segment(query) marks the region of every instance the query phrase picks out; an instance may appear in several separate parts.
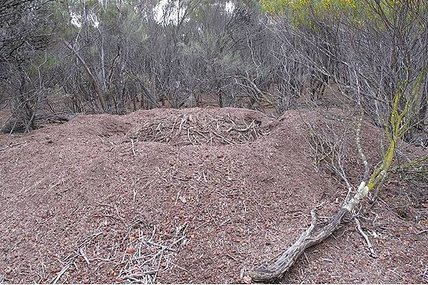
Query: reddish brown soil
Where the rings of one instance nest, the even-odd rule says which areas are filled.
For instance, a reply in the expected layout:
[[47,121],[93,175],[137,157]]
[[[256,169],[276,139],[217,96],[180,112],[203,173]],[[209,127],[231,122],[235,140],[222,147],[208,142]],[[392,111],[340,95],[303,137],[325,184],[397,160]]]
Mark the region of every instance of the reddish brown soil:
[[[0,143],[0,278],[11,283],[53,282],[68,283],[106,283],[144,280],[168,283],[223,283],[240,282],[240,272],[275,257],[290,245],[310,223],[310,212],[315,206],[321,219],[329,216],[338,208],[347,191],[340,178],[325,167],[314,163],[314,153],[309,143],[309,124],[320,130],[330,124],[337,139],[345,141],[345,167],[353,184],[361,180],[362,166],[356,154],[353,140],[345,140],[347,132],[352,134],[352,116],[339,112],[325,116],[316,111],[290,111],[277,120],[258,112],[242,109],[195,109],[179,110],[163,109],[137,112],[124,116],[101,115],[79,116],[64,125],[50,125],[25,135],[1,135]],[[370,235],[377,257],[370,257],[365,242],[351,221],[323,243],[309,250],[282,281],[289,283],[428,283],[428,207],[426,191],[392,177],[380,193],[380,199],[372,205],[365,204],[361,220],[362,226]],[[366,123],[364,127],[364,148],[373,163],[379,159],[379,148],[382,132]],[[427,154],[408,146],[402,151],[410,155]],[[134,274],[134,279],[124,280],[126,272]],[[181,134],[168,133],[168,128],[178,132],[181,124]]]

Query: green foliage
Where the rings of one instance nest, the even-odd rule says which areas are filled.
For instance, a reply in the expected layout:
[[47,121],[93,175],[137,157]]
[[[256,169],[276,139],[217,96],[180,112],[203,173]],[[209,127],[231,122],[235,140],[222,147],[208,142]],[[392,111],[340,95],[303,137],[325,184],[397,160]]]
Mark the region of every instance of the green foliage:
[[314,19],[333,20],[338,20],[346,15],[348,21],[355,25],[360,26],[364,23],[370,23],[370,25],[374,25],[378,28],[384,29],[390,23],[394,23],[397,16],[401,16],[401,12],[405,11],[404,16],[407,21],[414,19],[414,13],[427,9],[428,5],[425,1],[413,0],[382,0],[378,1],[370,0],[260,0],[261,7],[266,13],[278,15],[282,15],[286,14],[290,19],[294,25],[301,26],[311,26]]
[[361,1],[349,0],[320,0],[316,1],[312,0],[261,0],[261,6],[267,13],[281,14],[287,11],[297,15],[295,16],[299,17],[311,14],[320,15],[324,14],[325,15],[333,13],[341,13],[352,10],[357,9],[361,7]]
[[[387,150],[384,154],[382,164],[376,168],[371,176],[367,185],[369,191],[370,190],[375,189],[386,177],[394,160],[399,140],[402,139],[411,126],[410,125],[412,118],[415,114],[413,112],[415,109],[415,103],[420,95],[423,84],[423,80],[426,76],[428,71],[428,67],[425,67],[419,75],[414,85],[412,85],[410,92],[410,98],[405,99],[404,109],[400,110],[400,102],[405,96],[404,91],[405,93],[406,88],[398,88],[392,102],[392,108],[389,123],[385,129],[388,142],[388,146]],[[408,81],[405,85],[409,85]]]

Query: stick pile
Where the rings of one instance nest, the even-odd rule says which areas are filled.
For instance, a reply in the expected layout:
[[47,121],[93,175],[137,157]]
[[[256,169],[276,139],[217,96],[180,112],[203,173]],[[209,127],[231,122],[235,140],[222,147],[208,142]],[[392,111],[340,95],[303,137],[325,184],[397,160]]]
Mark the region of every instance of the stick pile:
[[230,115],[221,117],[209,116],[200,116],[183,114],[178,116],[173,116],[143,124],[140,129],[133,133],[130,137],[138,141],[167,143],[174,145],[200,145],[204,144],[215,145],[242,144],[253,141],[266,134],[261,126],[261,122],[256,120],[240,119],[233,119]]
[[119,277],[131,283],[153,284],[155,283],[159,272],[167,270],[171,265],[173,257],[179,251],[181,246],[185,244],[187,240],[184,234],[187,225],[183,225],[182,227],[176,229],[176,234],[170,239],[166,241],[156,241],[156,227],[154,227],[151,235],[145,235],[141,229],[130,236],[130,242],[128,246],[126,254],[122,261],[123,268],[120,270]]

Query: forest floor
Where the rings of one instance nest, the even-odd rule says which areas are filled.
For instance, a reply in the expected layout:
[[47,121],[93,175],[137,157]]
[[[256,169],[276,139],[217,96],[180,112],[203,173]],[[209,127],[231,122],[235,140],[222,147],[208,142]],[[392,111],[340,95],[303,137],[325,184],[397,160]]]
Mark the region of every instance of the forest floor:
[[[162,109],[135,112],[124,116],[104,115],[80,115],[62,125],[51,124],[27,134],[0,135],[0,281],[7,283],[111,283],[116,282],[209,283],[241,283],[240,272],[276,257],[292,243],[310,223],[310,211],[316,207],[320,219],[327,218],[339,208],[348,191],[344,184],[327,163],[322,163],[316,144],[310,144],[314,131],[341,145],[344,167],[353,186],[360,182],[363,167],[355,151],[354,130],[355,117],[352,112],[335,110],[289,111],[279,118],[273,118],[256,111],[228,108],[194,108],[182,110]],[[362,226],[371,239],[376,256],[372,256],[352,219],[324,242],[307,251],[281,282],[290,283],[428,283],[428,190],[392,175],[373,204],[365,202],[359,216]],[[372,164],[378,163],[383,132],[365,121],[363,125],[363,147]],[[427,155],[428,151],[402,143],[399,158]]]

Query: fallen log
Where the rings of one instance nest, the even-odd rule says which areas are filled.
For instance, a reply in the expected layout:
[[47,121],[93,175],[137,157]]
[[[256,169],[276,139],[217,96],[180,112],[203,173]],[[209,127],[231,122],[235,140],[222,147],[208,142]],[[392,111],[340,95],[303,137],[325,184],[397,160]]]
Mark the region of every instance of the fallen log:
[[343,206],[339,209],[337,213],[332,216],[327,223],[317,224],[317,220],[315,211],[311,211],[311,226],[303,232],[293,245],[292,245],[274,261],[267,265],[257,267],[246,273],[244,277],[247,282],[269,282],[281,278],[293,265],[299,257],[303,254],[305,250],[320,243],[328,237],[339,228],[342,223],[343,218],[348,214],[352,213],[357,205],[368,195],[369,188],[363,181],[358,188],[357,192],[353,198],[345,202]]

